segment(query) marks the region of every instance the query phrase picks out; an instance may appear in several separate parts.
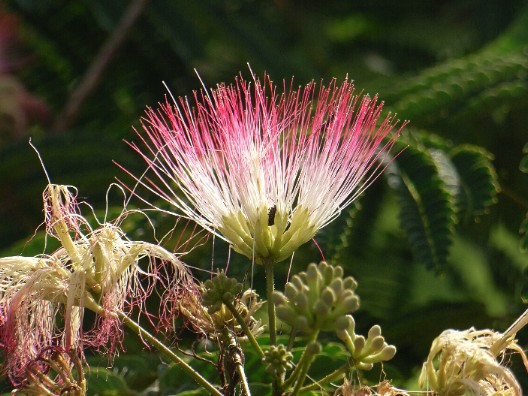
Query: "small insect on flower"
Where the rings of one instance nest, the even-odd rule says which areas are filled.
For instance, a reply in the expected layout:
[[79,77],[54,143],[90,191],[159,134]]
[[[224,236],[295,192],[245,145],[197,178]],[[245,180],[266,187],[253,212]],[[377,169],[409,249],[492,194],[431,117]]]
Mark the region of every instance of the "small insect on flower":
[[276,210],[277,210],[276,205],[274,205],[268,209],[268,226],[272,226],[275,224],[275,220]]
[[192,106],[187,98],[164,102],[159,110],[149,109],[143,122],[144,131],[137,134],[145,147],[130,142],[131,147],[143,157],[154,176],[133,177],[138,183],[168,202],[180,213],[230,243],[234,250],[259,263],[277,263],[290,257],[297,248],[312,239],[318,231],[332,221],[376,179],[391,160],[390,151],[404,124],[396,128],[398,122],[392,114],[382,115],[382,104],[375,98],[355,96],[353,84],[346,79],[340,85],[333,79],[328,86],[312,83],[295,89],[293,82],[284,81],[281,93],[268,75],[262,81],[254,76],[250,83],[239,77],[233,85],[219,84],[214,90],[195,92]]

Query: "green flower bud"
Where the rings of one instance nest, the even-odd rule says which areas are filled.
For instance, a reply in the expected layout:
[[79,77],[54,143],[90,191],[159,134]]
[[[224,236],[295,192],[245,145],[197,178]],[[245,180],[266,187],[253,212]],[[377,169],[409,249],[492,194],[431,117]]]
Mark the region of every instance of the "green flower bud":
[[347,330],[352,333],[354,332],[355,325],[355,321],[351,315],[345,315],[347,316],[342,316],[337,319],[336,324],[336,328],[339,330]]
[[383,347],[385,343],[385,341],[383,337],[382,336],[378,336],[374,337],[370,342],[370,336],[368,337],[369,343],[369,351],[375,352],[379,352]]
[[351,355],[355,367],[360,370],[370,370],[373,366],[373,364],[392,359],[396,352],[396,348],[386,343],[384,338],[381,334],[381,329],[379,325],[372,326],[368,333],[367,338],[363,336],[355,334],[355,322],[352,316],[348,315],[338,319],[337,324],[338,329],[336,332],[337,337],[342,340]]
[[308,267],[306,273],[306,275],[308,282],[315,282],[319,280],[320,274],[317,266],[315,263],[311,263]]
[[376,325],[372,326],[368,333],[368,338],[373,338],[381,335],[381,328],[379,325]]
[[345,289],[354,290],[352,291],[356,290],[357,286],[358,286],[357,282],[354,278],[350,277],[348,277],[344,279],[344,285],[343,285]]
[[223,272],[219,272],[212,280],[207,280],[204,284],[205,291],[202,296],[202,302],[204,306],[208,308],[208,313],[214,313],[221,309],[221,304],[227,302],[232,303],[236,295],[240,294],[243,288],[242,284],[233,278],[228,278]]
[[362,351],[365,346],[366,342],[365,338],[362,336],[357,336],[354,340],[354,345],[355,353],[358,355],[360,355]]
[[287,324],[291,326],[293,326],[295,322],[297,317],[297,313],[291,306],[287,305],[280,305],[276,307],[276,314],[279,319],[283,321]]
[[321,298],[326,304],[330,306],[336,302],[336,293],[334,293],[332,289],[327,287],[328,288],[325,288],[321,294]]
[[297,294],[299,293],[298,289],[291,283],[287,283],[285,287],[285,289],[284,293],[287,299],[294,299]]
[[295,328],[297,331],[304,332],[308,332],[310,331],[310,327],[308,319],[304,316],[298,316],[295,321]]
[[387,361],[392,359],[395,355],[397,351],[396,347],[392,345],[387,345],[381,352],[380,356],[380,361]]
[[299,275],[294,275],[289,283],[292,283],[293,287],[294,285],[298,293],[304,292],[303,291],[305,283],[301,278]]
[[306,294],[299,294],[295,296],[294,302],[298,309],[298,311],[304,312],[308,309],[309,301],[308,303],[308,298]]
[[359,362],[355,365],[358,370],[362,370],[367,371],[371,370],[373,368],[373,364],[371,363],[370,363]]
[[359,309],[360,301],[358,296],[354,295],[350,296],[342,301],[342,307],[345,312],[353,312]]
[[281,298],[274,297],[277,307],[288,305],[291,309],[287,311],[290,315],[292,310],[298,315],[304,317],[307,322],[307,331],[335,331],[337,320],[348,313],[355,311],[359,308],[359,299],[352,288],[347,290],[346,286],[357,287],[357,283],[351,277],[343,279],[343,268],[335,267],[323,262],[318,265],[311,263],[306,271],[293,276],[291,280],[285,287],[285,291]]
[[361,362],[368,363],[376,363],[384,361],[387,361],[391,359],[395,356],[396,352],[396,348],[393,346],[386,345],[386,347],[382,349],[382,350],[375,354],[369,355],[361,359]]
[[324,283],[326,284],[330,284],[332,280],[333,280],[335,276],[333,275],[335,274],[334,267],[331,266],[326,263],[322,266],[322,267],[321,271],[323,275]]
[[281,345],[271,346],[269,350],[265,351],[263,361],[266,366],[266,371],[271,374],[276,373],[278,376],[293,368],[292,360],[294,356],[287,350],[285,346],[280,344]]
[[343,279],[341,278],[335,278],[330,285],[330,288],[334,291],[336,295],[339,295],[343,293]]
[[316,316],[320,319],[324,318],[325,317],[329,314],[330,308],[324,301],[321,300],[317,301],[317,302],[314,307],[314,312]]
[[273,303],[276,305],[283,304],[287,302],[287,299],[282,293],[274,291],[271,297],[272,304]]
[[320,343],[316,341],[311,341],[306,347],[306,353],[310,354],[311,355],[316,355],[322,352],[322,347]]

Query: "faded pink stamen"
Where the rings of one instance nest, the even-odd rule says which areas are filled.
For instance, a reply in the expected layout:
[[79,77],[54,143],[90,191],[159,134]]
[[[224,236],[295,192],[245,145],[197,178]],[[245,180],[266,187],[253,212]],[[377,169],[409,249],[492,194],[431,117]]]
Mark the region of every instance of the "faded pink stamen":
[[[146,315],[156,329],[172,330],[172,318],[167,313],[175,313],[186,288],[191,279],[188,270],[176,255],[155,244],[141,241],[130,241],[116,223],[104,223],[93,231],[80,212],[73,195],[66,186],[49,185],[44,194],[47,231],[61,242],[62,246],[52,254],[39,257],[12,257],[0,258],[0,346],[5,354],[5,368],[14,384],[18,385],[25,381],[28,371],[45,350],[58,348],[67,353],[78,350],[81,354],[86,347],[93,347],[108,352],[110,358],[117,353],[123,338],[123,316]],[[160,310],[151,314],[146,312],[146,299],[155,293],[159,296]],[[96,314],[93,327],[83,326],[84,313],[86,308]]]

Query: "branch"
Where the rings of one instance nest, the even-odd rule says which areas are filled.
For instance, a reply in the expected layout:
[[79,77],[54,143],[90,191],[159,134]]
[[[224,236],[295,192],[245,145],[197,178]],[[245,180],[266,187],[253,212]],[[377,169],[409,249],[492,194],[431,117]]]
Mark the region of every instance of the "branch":
[[102,47],[91,64],[88,68],[80,83],[70,96],[63,109],[56,119],[52,129],[56,132],[62,132],[68,128],[76,119],[82,104],[91,93],[98,85],[104,72],[118,50],[124,42],[131,29],[141,14],[146,5],[149,0],[133,0],[125,12],[122,18],[110,37]]

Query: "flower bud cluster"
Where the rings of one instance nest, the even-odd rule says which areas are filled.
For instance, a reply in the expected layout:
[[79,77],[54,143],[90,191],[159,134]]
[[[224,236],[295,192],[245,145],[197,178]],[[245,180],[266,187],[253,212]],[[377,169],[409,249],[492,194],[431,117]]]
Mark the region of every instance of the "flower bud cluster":
[[374,363],[378,363],[383,361],[387,361],[393,358],[396,352],[396,348],[386,343],[384,338],[381,334],[381,329],[379,325],[375,325],[370,329],[366,338],[355,333],[355,322],[351,314],[338,319],[336,323],[337,330],[336,334],[344,343],[351,354],[354,364],[357,369],[366,370],[372,369]]
[[263,360],[266,365],[266,371],[271,374],[275,373],[279,376],[283,374],[287,371],[293,368],[292,361],[293,357],[292,353],[288,351],[284,345],[280,344],[275,346],[271,346],[270,349],[264,352],[265,355]]
[[212,314],[220,310],[223,303],[233,303],[235,296],[241,293],[243,288],[243,285],[233,278],[228,278],[224,272],[219,272],[215,278],[208,280],[204,283],[205,291],[202,296],[202,302],[204,306],[208,308],[209,314]]
[[343,278],[343,269],[339,266],[332,266],[322,261],[319,265],[313,263],[309,265],[307,271],[294,276],[291,281],[286,284],[284,293],[275,292],[272,297],[276,307],[277,317],[297,331],[308,333],[319,331],[336,331],[336,321],[345,315],[355,311],[359,308],[359,298],[354,292],[357,287],[357,282],[351,277]]
[[244,339],[246,335],[235,315],[239,316],[246,324],[250,332],[255,336],[261,334],[264,329],[260,321],[252,316],[262,307],[262,302],[254,290],[249,289],[242,292],[243,285],[233,278],[228,278],[223,272],[219,272],[215,277],[201,284],[191,284],[187,297],[180,302],[179,311],[190,323],[195,330],[203,334],[209,339],[216,340],[224,338],[226,334],[233,334],[240,339]]

